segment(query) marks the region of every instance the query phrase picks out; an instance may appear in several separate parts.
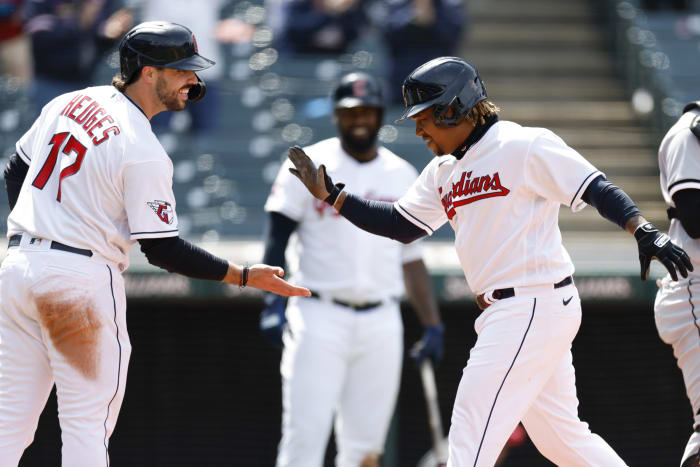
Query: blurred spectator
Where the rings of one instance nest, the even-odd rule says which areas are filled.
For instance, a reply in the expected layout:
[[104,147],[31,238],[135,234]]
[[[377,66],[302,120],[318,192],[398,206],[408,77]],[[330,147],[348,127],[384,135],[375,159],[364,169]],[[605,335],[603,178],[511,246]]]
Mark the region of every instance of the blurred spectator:
[[381,33],[389,49],[389,82],[391,93],[389,97],[395,101],[401,101],[401,83],[418,66],[436,57],[456,55],[458,46],[463,36],[466,20],[465,6],[461,0],[379,0],[378,21]]
[[88,86],[92,83],[94,73],[100,60],[132,25],[132,16],[129,9],[121,8],[122,4],[117,0],[32,0],[25,3],[25,32],[31,36],[35,76],[33,88],[33,100],[37,114],[44,105],[58,95]]
[[365,12],[368,1],[364,0],[268,0],[266,4],[268,19],[268,23],[273,31],[276,47],[280,53],[302,54],[307,53],[331,53],[335,54],[345,52],[350,44],[358,38],[362,28],[367,22]]
[[[221,19],[222,9],[229,3],[225,0],[207,0],[195,3],[191,0],[141,0],[141,20],[146,21],[162,20],[187,25],[193,32],[196,38],[199,50],[205,55],[215,61],[217,65],[198,73],[207,85],[207,98],[200,102],[187,106],[186,111],[190,118],[185,128],[194,133],[213,129],[219,120],[220,104],[220,81],[225,71],[220,43],[230,43],[251,42],[256,27],[237,19],[231,18]],[[151,123],[156,131],[171,128],[172,112],[164,112],[152,118]]]
[[21,0],[0,0],[0,73],[7,75],[12,78],[17,79],[20,85],[24,86],[28,84],[32,76],[31,47],[29,39],[23,32],[21,17]]

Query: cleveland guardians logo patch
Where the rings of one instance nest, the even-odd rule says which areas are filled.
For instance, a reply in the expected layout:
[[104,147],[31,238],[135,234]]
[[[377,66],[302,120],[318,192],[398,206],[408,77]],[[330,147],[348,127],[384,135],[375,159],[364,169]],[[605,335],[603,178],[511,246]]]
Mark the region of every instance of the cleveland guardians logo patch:
[[168,202],[159,200],[153,200],[155,201],[145,203],[157,214],[159,219],[163,222],[167,224],[172,224],[174,220],[172,205]]
[[[441,200],[447,216],[450,221],[454,216],[456,207],[463,206],[484,199],[501,196],[507,196],[511,191],[501,184],[499,173],[497,171],[492,175],[478,176],[472,177],[472,171],[462,173],[459,182],[452,184],[452,189],[446,192]],[[441,186],[439,190],[440,195],[444,195]]]

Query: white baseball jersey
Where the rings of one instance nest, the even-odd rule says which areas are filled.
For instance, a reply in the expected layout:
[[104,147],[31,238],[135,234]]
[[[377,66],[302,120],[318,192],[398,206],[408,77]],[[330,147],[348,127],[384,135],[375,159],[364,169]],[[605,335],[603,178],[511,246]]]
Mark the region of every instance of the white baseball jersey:
[[[700,114],[700,109],[697,108],[684,114],[668,132],[663,139],[659,149],[659,162],[661,191],[667,205],[676,207],[672,197],[678,191],[688,189],[700,190],[700,143],[697,138],[690,130],[691,121]],[[690,275],[700,275],[700,241],[689,236],[678,219],[673,219],[670,226],[669,235],[673,243],[684,249],[690,257],[695,269]]]
[[8,219],[8,237],[23,232],[76,247],[88,249],[117,264],[122,272],[128,265],[130,248],[137,239],[177,236],[178,232],[172,183],[173,166],[171,161],[153,133],[146,115],[126,96],[110,85],[88,88],[59,96],[44,107],[40,116],[16,145],[16,151],[29,168],[17,202]]
[[558,223],[559,205],[564,204],[576,212],[586,206],[581,197],[589,183],[602,173],[548,129],[523,127],[513,122],[499,121],[459,159],[451,155],[438,156],[430,162],[406,194],[394,204],[404,217],[431,235],[448,220],[456,233],[455,240],[457,253],[468,283],[475,293],[501,288],[555,283],[575,272],[569,255],[563,246]]
[[[694,417],[693,429],[681,458],[681,464],[685,465],[686,461],[700,452],[700,403],[700,349],[697,328],[697,311],[700,307],[700,241],[689,236],[678,219],[673,219],[670,226],[669,235],[674,243],[684,249],[688,254],[694,266],[694,271],[689,271],[689,278],[673,281],[668,273],[661,281],[661,286],[655,300],[655,321],[659,335],[664,342],[672,346],[678,365],[682,372],[687,393]],[[672,197],[678,191],[688,189],[700,190],[700,144],[697,138],[690,130],[691,123],[700,113],[700,109],[694,109],[683,114],[667,133],[661,143],[658,156],[659,162],[661,191],[667,205],[676,207]]]
[[[294,276],[294,281],[316,291],[329,293],[335,298],[356,302],[373,301],[400,296],[403,292],[403,276],[401,264],[422,258],[420,242],[404,245],[396,241],[370,234],[359,229],[343,218],[327,203],[316,200],[299,180],[288,171],[292,164],[288,159],[283,165],[275,181],[265,207],[266,211],[278,212],[298,222],[297,235],[297,251],[299,255],[299,267]],[[401,197],[417,177],[417,172],[412,165],[381,146],[376,158],[369,162],[361,163],[345,153],[338,138],[334,137],[303,148],[316,165],[324,164],[331,178],[344,182],[348,191],[369,199],[393,202]],[[337,249],[339,242],[343,247]]]

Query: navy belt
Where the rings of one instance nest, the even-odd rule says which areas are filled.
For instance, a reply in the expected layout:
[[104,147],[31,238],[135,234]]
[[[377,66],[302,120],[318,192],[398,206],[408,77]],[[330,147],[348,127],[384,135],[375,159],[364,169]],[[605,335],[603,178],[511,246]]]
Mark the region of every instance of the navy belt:
[[[515,296],[515,291],[513,287],[509,288],[497,289],[492,292],[493,299],[500,300],[510,298]],[[484,293],[477,295],[476,300],[477,305],[482,311],[490,306],[490,303],[486,302],[484,295]],[[559,282],[553,284],[553,288],[556,289],[567,286],[573,283],[573,278],[569,276]]]
[[[371,310],[378,307],[384,303],[382,301],[374,302],[368,302],[360,304],[352,303],[333,298],[331,301],[336,304],[342,306],[347,307],[359,312]],[[320,299],[320,295],[315,291],[311,291],[311,298]]]
[[[63,251],[77,254],[89,257],[93,257],[93,252],[90,250],[73,247],[54,241],[50,241],[50,249]],[[15,234],[9,238],[8,247],[19,246],[21,242],[22,234]],[[35,238],[30,239],[30,244],[31,244]]]

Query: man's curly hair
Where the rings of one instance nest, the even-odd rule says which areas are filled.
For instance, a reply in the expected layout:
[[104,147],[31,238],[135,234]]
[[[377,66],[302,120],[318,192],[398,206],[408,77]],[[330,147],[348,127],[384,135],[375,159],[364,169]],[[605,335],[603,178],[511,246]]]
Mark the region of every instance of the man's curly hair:
[[500,110],[500,108],[495,105],[487,99],[479,102],[474,106],[466,118],[471,124],[475,125],[481,124],[485,124],[485,119],[493,115],[497,115]]

